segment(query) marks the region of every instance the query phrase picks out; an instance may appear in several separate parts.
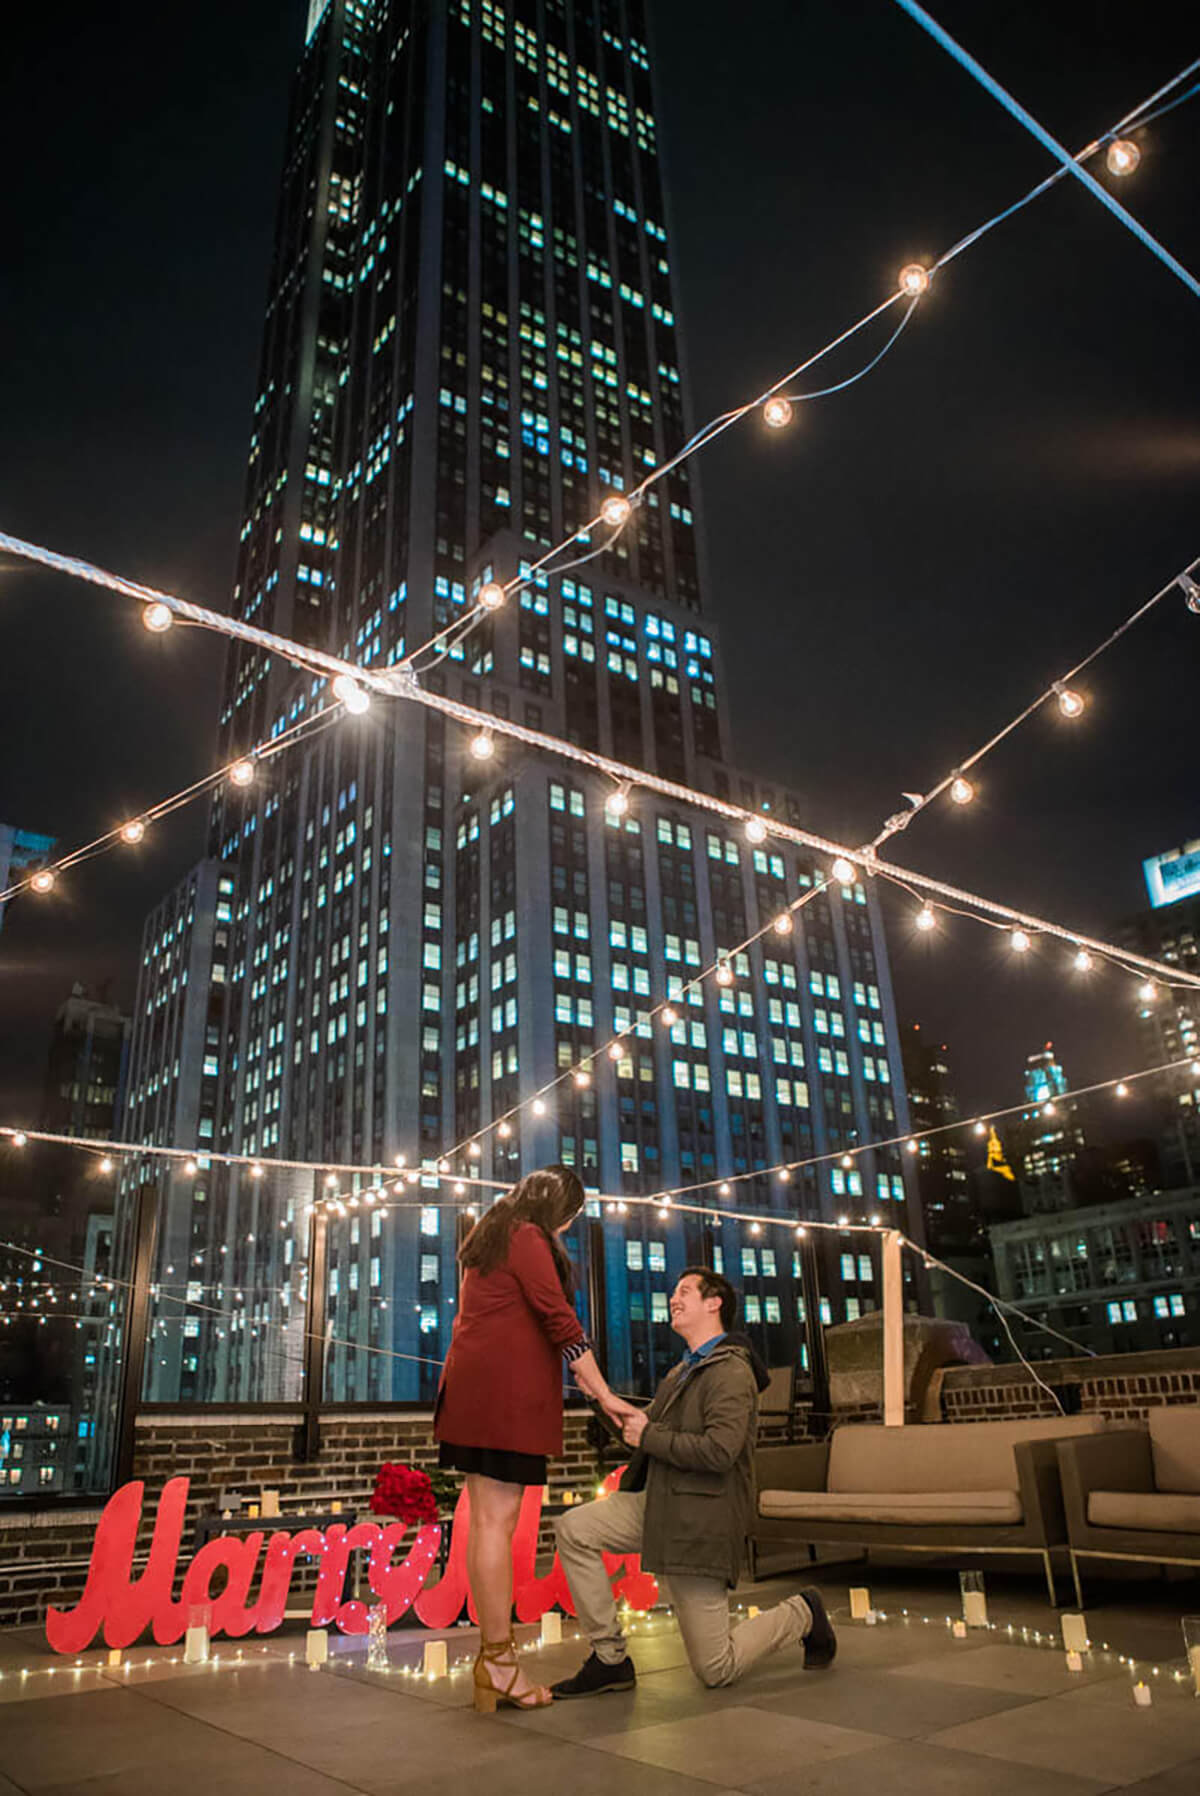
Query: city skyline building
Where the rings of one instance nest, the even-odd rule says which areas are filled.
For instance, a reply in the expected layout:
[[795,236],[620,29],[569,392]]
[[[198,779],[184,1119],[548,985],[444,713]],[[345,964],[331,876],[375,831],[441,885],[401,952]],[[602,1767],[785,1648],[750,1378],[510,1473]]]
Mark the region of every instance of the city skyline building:
[[[56,838],[27,830],[5,823],[0,823],[0,890],[7,889],[15,877],[25,873],[49,860],[56,845]],[[4,926],[5,916],[9,900],[0,902],[0,931]]]
[[[1155,1082],[1158,1134],[1165,1183],[1171,1186],[1200,1183],[1200,992],[1185,986],[1171,988],[1149,980],[1139,987],[1138,1025],[1144,1068],[1163,1066],[1193,1057],[1191,1064]],[[1150,905],[1124,922],[1118,938],[1137,950],[1194,975],[1200,972],[1200,842],[1193,841],[1143,862]]]
[[[293,1398],[300,1389],[315,1202],[336,1193],[325,1266],[324,1385],[331,1398],[431,1398],[454,1318],[457,1240],[467,1209],[548,1161],[575,1166],[592,1196],[582,1271],[600,1306],[610,1371],[625,1389],[648,1389],[675,1355],[666,1298],[681,1266],[708,1257],[744,1286],[746,1325],[775,1364],[799,1359],[804,1310],[794,1250],[666,1209],[615,1213],[602,1199],[751,1174],[722,1202],[829,1220],[880,1218],[921,1236],[897,1147],[759,1180],[766,1168],[904,1134],[908,1111],[880,913],[864,883],[825,885],[829,869],[778,840],[752,841],[700,810],[643,796],[616,806],[608,779],[496,737],[484,759],[457,724],[412,704],[374,702],[364,715],[344,716],[214,797],[207,856],[147,923],[135,1018],[128,1137],[197,1150],[165,1175],[147,1161],[125,1181],[126,1214],[140,1181],[158,1192],[157,1286],[143,1387],[150,1398]],[[396,665],[425,643],[418,678],[449,696],[788,821],[801,821],[798,795],[757,783],[732,765],[718,632],[706,614],[699,494],[687,463],[672,468],[617,527],[535,569],[540,557],[681,450],[690,428],[642,0],[434,0],[425,5],[314,3],[293,92],[234,595],[237,616],[376,669]],[[326,683],[241,642],[230,648],[219,726],[223,760],[331,712]],[[845,1253],[836,1234],[822,1243],[823,1289],[836,1322],[877,1304],[877,1250]],[[531,1097],[619,1032],[624,1052],[531,1107]],[[486,581],[526,581],[502,608],[460,630]],[[812,902],[748,950],[739,946],[807,892]],[[719,955],[729,955],[729,981],[690,981]],[[229,1170],[206,1156],[239,1153],[262,1163]],[[381,1166],[396,1171],[384,1205],[373,1200]],[[272,1168],[272,1160],[313,1161],[328,1174]],[[649,1015],[666,998],[679,1010],[669,1029]],[[479,1155],[445,1155],[482,1131]],[[454,1196],[455,1174],[487,1180]]]
[[1049,1041],[1043,1048],[1027,1057],[1023,1080],[1024,1097],[1031,1107],[1022,1114],[1020,1133],[1020,1180],[1025,1208],[1032,1213],[1049,1209],[1060,1209],[1072,1202],[1068,1168],[1085,1141],[1075,1100],[1064,1095],[1070,1090],[1067,1076]]

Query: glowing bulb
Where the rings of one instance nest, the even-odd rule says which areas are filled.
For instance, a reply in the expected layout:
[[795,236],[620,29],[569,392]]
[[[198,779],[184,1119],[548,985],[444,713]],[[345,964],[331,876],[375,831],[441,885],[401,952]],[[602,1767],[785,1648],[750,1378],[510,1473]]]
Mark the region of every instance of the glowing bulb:
[[547,1108],[545,1102],[542,1098],[538,1097],[532,1101],[531,1107],[533,1114],[539,1116],[545,1116]]
[[1074,719],[1081,715],[1085,707],[1085,701],[1081,694],[1074,690],[1057,683],[1054,687],[1060,712],[1065,718]]
[[258,1164],[253,1164],[250,1169],[250,1177],[255,1180],[261,1180],[264,1176],[264,1170],[262,1166]]
[[1053,1102],[1048,1102],[1043,1106],[1042,1113],[1044,1117],[1054,1117],[1057,1113],[1056,1107]]
[[755,1220],[750,1226],[750,1231],[752,1235],[761,1235],[761,1224]]
[[620,1041],[613,1041],[608,1048],[608,1057],[615,1062],[620,1060],[623,1057],[624,1049]]
[[584,1068],[580,1067],[575,1069],[573,1073],[573,1082],[576,1088],[581,1089],[585,1089],[589,1087],[591,1083],[591,1074]]
[[254,762],[246,757],[234,763],[229,769],[229,778],[234,785],[240,787],[246,787],[252,783],[255,776]]
[[1031,939],[1025,930],[1019,928],[1012,931],[1010,938],[1010,945],[1013,951],[1019,953],[1024,953],[1029,951],[1031,947]]
[[601,507],[601,516],[604,522],[615,529],[621,528],[628,520],[632,508],[630,502],[625,496],[618,494],[611,494],[604,501]]
[[665,1006],[661,1013],[661,1020],[665,1028],[672,1028],[678,1021],[678,1014],[674,1008],[670,1006]]
[[932,931],[936,926],[936,916],[931,906],[926,903],[917,912],[914,920],[916,928],[922,931]]
[[497,610],[503,606],[507,596],[504,587],[496,581],[488,581],[482,586],[478,595],[478,603],[483,609],[491,611]]
[[718,1187],[718,1194],[724,1197],[728,1197],[731,1193],[731,1186],[726,1182],[722,1182]]
[[784,1167],[779,1170],[778,1177],[780,1183],[789,1183],[791,1178],[791,1172],[789,1168]]
[[910,1138],[905,1144],[906,1151],[911,1155],[916,1155],[919,1151],[919,1145],[916,1140]]
[[842,1157],[841,1164],[844,1169],[849,1169],[853,1167],[854,1161],[851,1155],[847,1154]]
[[781,936],[786,936],[792,934],[794,927],[794,920],[789,912],[782,912],[774,919],[773,926],[775,933]]
[[1094,963],[1093,958],[1089,951],[1081,947],[1074,956],[1073,964],[1076,970],[1083,972],[1092,970]]
[[473,1158],[478,1158],[482,1156],[482,1149],[481,1144],[477,1141],[471,1141],[468,1146],[468,1155]]
[[853,884],[856,876],[854,865],[846,857],[839,857],[833,862],[831,870],[832,877],[837,884],[845,886]]
[[482,760],[488,760],[494,755],[495,749],[494,737],[487,729],[481,731],[473,737],[470,743],[470,752],[473,757]]
[[47,868],[43,868],[35,872],[30,881],[32,889],[40,894],[45,894],[53,890],[55,883],[55,875],[53,871]]
[[849,1220],[848,1216],[843,1214],[839,1216],[837,1220],[839,1227],[847,1227]]
[[132,819],[123,824],[120,829],[121,839],[128,844],[135,844],[141,841],[145,835],[146,825],[142,819]]
[[962,776],[956,776],[950,786],[949,790],[952,801],[959,805],[965,805],[971,802],[975,796],[975,789],[971,782]]
[[13,1132],[10,1138],[13,1146],[18,1148],[22,1148],[27,1145],[27,1135],[22,1131],[18,1130]]
[[512,1132],[511,1125],[505,1120],[498,1124],[497,1131],[498,1136],[502,1139],[507,1139],[511,1137]]
[[807,1239],[807,1230],[802,1226],[797,1226],[795,1230],[795,1235],[797,1239]]
[[344,706],[347,712],[354,715],[361,715],[370,709],[370,694],[348,673],[341,673],[334,678],[332,685],[332,693]]
[[902,268],[899,275],[898,282],[901,291],[911,297],[916,297],[925,293],[928,289],[931,277],[928,269],[920,263],[910,263]]
[[733,972],[728,960],[722,959],[718,964],[715,971],[716,984],[728,988],[733,982]]
[[1200,585],[1188,572],[1178,576],[1178,583],[1183,591],[1188,609],[1195,614],[1200,614]]
[[112,1173],[114,1164],[111,1157],[105,1156],[99,1161],[99,1170],[101,1174],[107,1175]]
[[1141,158],[1141,151],[1134,141],[1127,139],[1115,139],[1108,147],[1106,154],[1106,166],[1112,175],[1122,177],[1133,173],[1139,165]]
[[608,795],[605,802],[605,809],[609,816],[616,818],[624,817],[629,809],[629,796],[626,788],[619,788]]
[[335,1174],[330,1173],[325,1176],[324,1185],[327,1190],[334,1190],[337,1186],[337,1179]]
[[1115,1095],[1119,1098],[1125,1098],[1128,1094],[1128,1086],[1123,1082],[1119,1082],[1115,1088]]
[[198,1162],[193,1158],[188,1158],[184,1164],[184,1171],[187,1176],[195,1176],[198,1171]]
[[747,840],[756,844],[765,841],[768,832],[766,825],[759,817],[750,817],[744,827],[744,833]]
[[870,1219],[871,1225],[874,1227],[880,1227],[882,1218],[877,1214],[873,1214]]
[[174,620],[171,608],[161,601],[156,601],[145,606],[142,615],[143,626],[151,633],[163,633],[171,628]]
[[407,1172],[406,1176],[407,1182],[409,1186],[415,1186],[419,1180],[419,1174],[416,1169],[412,1169]]
[[977,1120],[974,1125],[973,1131],[978,1137],[987,1133],[987,1125],[981,1120]]
[[763,421],[770,429],[780,429],[785,427],[793,420],[793,406],[788,399],[781,395],[775,395],[768,399],[763,406]]

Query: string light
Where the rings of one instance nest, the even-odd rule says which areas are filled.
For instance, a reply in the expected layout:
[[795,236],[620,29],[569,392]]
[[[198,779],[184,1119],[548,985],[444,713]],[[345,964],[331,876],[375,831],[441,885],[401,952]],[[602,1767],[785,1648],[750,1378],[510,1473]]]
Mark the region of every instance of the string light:
[[1076,970],[1082,972],[1092,971],[1094,965],[1093,957],[1087,949],[1080,947],[1074,957],[1073,964]]
[[199,1172],[198,1162],[193,1158],[188,1158],[184,1163],[184,1171],[186,1176],[193,1177]]
[[1085,708],[1085,701],[1081,694],[1059,682],[1055,682],[1051,688],[1056,695],[1061,714],[1068,719],[1074,719],[1080,716]]
[[609,816],[619,819],[624,817],[629,812],[630,802],[628,788],[621,786],[606,796],[605,803],[605,809]]
[[931,280],[930,270],[921,264],[916,262],[905,265],[900,271],[898,284],[901,291],[910,297],[919,297],[927,291]]
[[751,816],[744,824],[744,834],[747,840],[753,844],[759,844],[765,841],[768,832],[766,824],[758,816]]
[[572,1074],[573,1082],[577,1089],[588,1089],[592,1083],[590,1073],[583,1067],[577,1067]]
[[53,890],[56,882],[55,874],[50,868],[40,868],[33,875],[29,883],[34,891],[42,895],[46,894]]
[[831,872],[834,880],[838,885],[847,886],[853,884],[856,878],[856,870],[852,862],[845,857],[839,857],[833,862]]
[[1124,177],[1133,173],[1137,168],[1141,159],[1140,147],[1131,139],[1117,139],[1109,144],[1105,159],[1108,172],[1117,177]]
[[766,401],[763,407],[763,421],[770,428],[775,430],[785,428],[793,419],[793,406],[785,396],[775,395]]
[[507,595],[504,587],[496,581],[487,581],[481,587],[478,596],[478,603],[485,611],[496,611],[504,605]]
[[1200,584],[1188,573],[1183,573],[1178,576],[1177,583],[1183,591],[1187,607],[1193,614],[1200,614]]
[[1158,988],[1152,980],[1146,980],[1139,986],[1138,995],[1143,1002],[1150,1003],[1154,1002],[1158,996]]
[[236,760],[229,768],[229,779],[236,786],[242,788],[248,787],[253,781],[255,776],[255,770],[253,761],[247,758]]
[[624,1057],[625,1049],[622,1040],[618,1039],[609,1043],[607,1051],[609,1059],[615,1062],[619,1061]]
[[141,818],[128,820],[120,828],[120,839],[127,844],[132,845],[139,843],[144,837],[146,830],[145,822]]
[[673,1027],[678,1021],[678,1014],[674,1008],[668,1005],[663,1008],[661,1012],[661,1020],[664,1027],[669,1028]]
[[936,916],[932,907],[927,902],[917,912],[914,920],[916,929],[926,932],[933,930],[936,926]]
[[603,502],[601,508],[601,516],[604,522],[614,529],[622,528],[630,517],[632,508],[630,500],[621,494],[610,494]]
[[27,1144],[28,1137],[24,1131],[17,1130],[12,1133],[10,1138],[13,1146],[17,1148],[24,1148]]
[[790,913],[785,911],[776,916],[772,926],[776,934],[780,936],[789,936],[794,930],[794,921]]
[[339,673],[333,680],[331,689],[333,694],[343,705],[348,713],[360,716],[369,710],[371,702],[370,695],[362,685],[349,674]]
[[718,962],[714,976],[716,982],[719,986],[728,987],[733,984],[734,976],[733,971],[727,958],[722,957]]
[[952,801],[960,806],[968,804],[976,797],[975,789],[972,783],[963,776],[959,775],[952,780],[949,790]]
[[1010,933],[1010,946],[1015,953],[1026,953],[1031,949],[1032,943],[1029,934],[1023,929],[1017,928]]
[[495,753],[495,742],[492,733],[486,729],[482,729],[470,741],[470,752],[473,757],[479,760],[489,760]]
[[114,1169],[114,1162],[110,1156],[104,1156],[99,1163],[99,1170],[101,1174],[106,1176],[111,1174]]
[[146,604],[142,612],[142,624],[148,632],[160,634],[170,629],[174,622],[173,612],[166,603],[159,601]]

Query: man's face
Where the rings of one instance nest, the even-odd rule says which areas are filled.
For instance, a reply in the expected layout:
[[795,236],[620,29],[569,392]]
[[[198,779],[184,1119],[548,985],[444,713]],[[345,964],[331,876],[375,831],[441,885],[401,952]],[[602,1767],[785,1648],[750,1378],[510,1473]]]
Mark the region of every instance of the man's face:
[[693,1274],[683,1276],[678,1282],[669,1301],[673,1329],[682,1335],[707,1334],[720,1328],[720,1301],[718,1297],[704,1298],[701,1294],[699,1279]]

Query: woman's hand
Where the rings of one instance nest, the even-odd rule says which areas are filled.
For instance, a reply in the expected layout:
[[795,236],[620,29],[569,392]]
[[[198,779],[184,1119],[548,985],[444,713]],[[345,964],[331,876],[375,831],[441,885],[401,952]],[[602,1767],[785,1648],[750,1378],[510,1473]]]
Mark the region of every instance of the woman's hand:
[[623,1430],[625,1425],[631,1418],[642,1416],[643,1412],[637,1407],[608,1390],[600,1400],[600,1406],[619,1428]]

